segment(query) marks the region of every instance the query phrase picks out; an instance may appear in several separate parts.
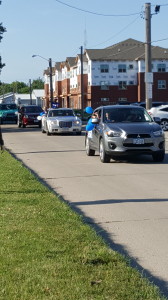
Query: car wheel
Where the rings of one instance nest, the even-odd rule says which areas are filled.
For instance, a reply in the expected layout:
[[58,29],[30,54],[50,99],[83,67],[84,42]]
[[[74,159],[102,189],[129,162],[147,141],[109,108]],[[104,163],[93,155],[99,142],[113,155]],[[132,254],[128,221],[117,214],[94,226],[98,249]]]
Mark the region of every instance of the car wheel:
[[161,151],[157,151],[157,152],[152,154],[153,160],[155,162],[162,162],[164,159],[165,155],[165,151],[163,150]]
[[86,149],[86,154],[89,156],[94,156],[95,152],[95,150],[91,149],[90,146],[89,138],[87,137],[86,136],[86,141],[85,145]]
[[99,146],[99,151],[100,159],[102,163],[109,163],[110,161],[110,156],[106,154],[104,146],[103,139],[101,138]]
[[168,120],[166,119],[162,119],[160,124],[162,128],[164,131],[168,130]]
[[42,133],[43,133],[47,132],[43,129],[45,128],[42,128]]

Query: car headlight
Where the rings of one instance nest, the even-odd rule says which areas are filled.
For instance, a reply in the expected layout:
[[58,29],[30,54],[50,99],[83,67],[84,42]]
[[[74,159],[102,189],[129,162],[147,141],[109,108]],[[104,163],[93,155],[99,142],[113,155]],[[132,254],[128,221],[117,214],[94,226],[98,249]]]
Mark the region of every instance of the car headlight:
[[75,125],[81,125],[81,121],[80,120],[76,120],[72,123]]
[[153,131],[153,135],[156,137],[163,136],[164,134],[163,130],[159,130],[154,132]]
[[110,130],[106,132],[106,135],[109,137],[121,137],[123,133],[121,132],[119,132]]
[[49,124],[52,125],[57,125],[58,122],[56,121],[49,121]]

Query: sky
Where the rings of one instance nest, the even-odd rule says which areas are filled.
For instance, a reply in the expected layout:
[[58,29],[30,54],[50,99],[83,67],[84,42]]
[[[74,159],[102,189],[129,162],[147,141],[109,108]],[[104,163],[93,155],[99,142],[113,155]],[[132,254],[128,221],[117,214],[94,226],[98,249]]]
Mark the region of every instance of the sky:
[[[32,80],[43,78],[43,71],[49,67],[48,59],[52,58],[52,65],[54,66],[55,62],[65,61],[67,57],[75,56],[80,53],[81,46],[85,49],[101,49],[131,38],[145,42],[145,24],[144,13],[145,3],[151,3],[151,39],[153,45],[168,48],[168,0],[150,1],[145,2],[140,0],[119,0],[115,1],[111,0],[87,0],[83,1],[79,0],[2,0],[0,7],[0,22],[6,28],[7,32],[3,34],[3,38],[0,44],[0,54],[2,61],[6,65],[2,70],[0,76],[1,82],[8,83],[16,81],[21,81],[27,84]],[[160,9],[159,13],[155,14],[155,6],[160,4]],[[40,55],[33,58],[32,55]]]

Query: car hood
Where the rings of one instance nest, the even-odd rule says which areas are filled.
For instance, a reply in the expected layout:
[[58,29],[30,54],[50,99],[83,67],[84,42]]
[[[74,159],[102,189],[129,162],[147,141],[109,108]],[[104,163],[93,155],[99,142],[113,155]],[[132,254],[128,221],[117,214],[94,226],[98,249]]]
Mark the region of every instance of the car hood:
[[80,119],[74,116],[57,116],[55,117],[49,117],[48,120],[54,121],[55,120],[67,122],[79,120],[77,121],[80,121]]
[[112,123],[106,124],[106,127],[110,129],[108,130],[123,131],[131,133],[135,133],[139,132],[144,133],[150,133],[156,131],[161,130],[161,126],[153,122],[142,122],[144,123],[139,122],[137,123]]
[[9,114],[13,113],[14,113],[14,114],[18,112],[18,110],[12,109],[11,110],[7,109],[8,110],[0,110],[0,115],[7,114],[8,114],[11,113]]

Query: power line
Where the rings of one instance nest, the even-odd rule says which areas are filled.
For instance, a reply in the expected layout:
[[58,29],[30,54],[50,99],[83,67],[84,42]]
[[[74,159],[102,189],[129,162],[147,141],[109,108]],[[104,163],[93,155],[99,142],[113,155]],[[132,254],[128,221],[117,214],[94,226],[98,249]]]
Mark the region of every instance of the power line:
[[74,9],[88,13],[100,16],[109,17],[125,17],[129,16],[136,15],[140,14],[140,12],[128,14],[116,15],[118,14],[114,15],[116,14],[106,14],[98,13],[91,11],[79,8],[68,4],[59,0],[54,0],[59,3],[60,3],[65,6],[67,6]]
[[139,17],[140,16],[137,17],[131,22],[122,29],[117,33],[109,38],[103,42],[96,44],[94,47],[98,46],[105,43],[109,41],[115,37],[117,36],[131,25],[136,22],[136,21]]
[[[159,4],[159,6],[168,6],[168,4]],[[153,6],[155,7],[157,5],[152,4],[154,5],[150,5]]]
[[150,43],[160,42],[161,41],[168,40],[168,38],[163,38],[165,39],[155,40],[157,41],[153,41]]

